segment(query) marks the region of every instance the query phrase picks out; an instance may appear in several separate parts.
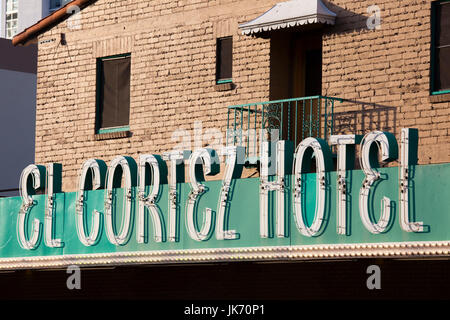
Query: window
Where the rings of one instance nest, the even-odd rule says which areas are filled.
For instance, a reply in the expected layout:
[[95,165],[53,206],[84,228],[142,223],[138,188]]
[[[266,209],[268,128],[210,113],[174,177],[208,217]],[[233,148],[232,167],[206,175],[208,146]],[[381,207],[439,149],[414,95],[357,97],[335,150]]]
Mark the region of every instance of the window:
[[431,52],[432,50],[431,65],[431,93],[434,94],[450,93],[450,0],[443,0],[441,1],[436,1],[432,3],[432,45]]
[[[285,140],[302,141],[305,137],[305,128],[309,125],[315,123],[320,123],[319,115],[320,113],[319,99],[313,97],[322,95],[322,56],[323,46],[322,41],[323,35],[323,31],[319,29],[315,31],[311,30],[307,32],[295,30],[277,32],[272,34],[270,38],[270,76],[269,99],[273,101],[289,99],[296,99],[302,97],[311,97],[311,99],[306,99],[292,105],[286,103],[281,107],[282,123],[286,125],[282,132],[281,138]],[[310,132],[314,135],[319,135],[320,127],[315,127],[314,131]]]
[[17,34],[18,30],[18,0],[6,0],[6,38],[11,39]]
[[50,5],[49,6],[50,10],[58,9],[61,5],[62,0],[48,0],[50,1]]
[[226,37],[224,38],[218,38],[217,41],[216,64],[216,80],[217,84],[226,83],[232,82],[232,37]]
[[52,11],[56,10],[65,5],[71,1],[73,0],[49,0],[49,7],[51,11]]
[[96,129],[97,133],[108,133],[129,130],[130,93],[131,54],[124,54],[115,56],[101,58],[97,59],[97,110]]

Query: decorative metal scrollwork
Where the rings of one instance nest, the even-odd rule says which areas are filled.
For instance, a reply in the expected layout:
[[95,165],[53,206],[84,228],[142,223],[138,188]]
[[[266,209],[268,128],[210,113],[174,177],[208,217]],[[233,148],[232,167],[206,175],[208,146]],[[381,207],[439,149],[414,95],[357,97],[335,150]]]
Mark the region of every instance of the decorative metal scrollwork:
[[281,113],[282,107],[282,103],[273,103],[267,105],[263,107],[263,116],[262,114],[263,120],[262,127],[264,130],[264,141],[270,141],[277,138],[272,136],[273,132],[276,131],[279,135],[279,130],[281,129],[282,123]]

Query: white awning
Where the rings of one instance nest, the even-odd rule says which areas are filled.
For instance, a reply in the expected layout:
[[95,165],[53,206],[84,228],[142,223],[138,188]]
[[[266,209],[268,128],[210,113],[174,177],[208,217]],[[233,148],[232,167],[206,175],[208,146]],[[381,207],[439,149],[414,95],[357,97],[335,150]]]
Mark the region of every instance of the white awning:
[[326,24],[333,25],[335,24],[336,14],[328,9],[320,0],[293,0],[279,3],[263,14],[252,21],[239,25],[243,35],[249,35],[267,31],[275,30],[309,24]]

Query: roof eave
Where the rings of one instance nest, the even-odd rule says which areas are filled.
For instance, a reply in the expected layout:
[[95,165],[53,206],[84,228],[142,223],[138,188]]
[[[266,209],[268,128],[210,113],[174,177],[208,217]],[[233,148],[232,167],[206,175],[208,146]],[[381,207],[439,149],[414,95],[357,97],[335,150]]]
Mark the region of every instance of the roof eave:
[[80,8],[80,10],[95,2],[96,0],[73,0],[51,14],[42,19],[33,25],[27,28],[23,31],[15,36],[12,40],[12,44],[15,46],[20,45],[25,45],[29,43],[34,43],[39,35],[55,26],[69,17],[74,13],[68,10],[70,7],[76,6]]

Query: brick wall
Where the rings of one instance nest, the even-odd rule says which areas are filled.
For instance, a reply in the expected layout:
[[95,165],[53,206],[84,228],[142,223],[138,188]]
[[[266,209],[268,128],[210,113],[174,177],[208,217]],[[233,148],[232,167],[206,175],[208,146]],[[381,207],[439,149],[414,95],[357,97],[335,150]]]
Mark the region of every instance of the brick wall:
[[[419,128],[419,164],[450,162],[450,102],[432,103],[430,95],[430,57],[431,33],[430,28],[431,0],[383,1],[363,1],[332,0],[328,2],[329,8],[338,14],[337,25],[329,29],[323,39],[324,66],[323,81],[323,95],[336,96],[365,104],[344,103],[336,108],[336,128],[338,132],[355,132],[364,133],[371,130],[384,130],[395,133],[398,138],[402,127]],[[369,30],[366,24],[368,15],[367,8],[374,3],[381,9],[381,29]]]
[[[194,129],[199,130],[198,120],[204,133],[217,127],[224,135],[226,127],[227,106],[231,105],[269,100],[270,72],[270,40],[243,36],[239,33],[238,24],[257,17],[278,1],[261,0],[181,1],[100,0],[82,11],[79,30],[69,30],[65,21],[41,35],[39,41],[50,41],[40,45],[38,63],[36,163],[60,162],[64,165],[63,191],[73,191],[78,177],[78,171],[84,161],[90,158],[99,158],[108,162],[117,155],[129,155],[137,158],[140,153],[161,153],[169,150],[181,142],[182,137],[173,133],[184,129],[193,139]],[[368,7],[372,1],[335,0],[323,2],[338,15],[336,26],[327,28],[323,37],[323,95],[338,96],[364,105],[347,102],[336,106],[336,130],[343,133],[357,132],[361,133],[377,129],[386,129],[399,135],[401,127],[415,127],[420,129],[419,163],[449,162],[449,102],[431,103],[429,95],[430,31],[430,1],[377,1],[382,17],[381,30],[368,30],[366,24]],[[131,51],[132,60],[131,75],[130,138],[95,140],[96,86],[96,58]],[[216,91],[215,86],[215,72],[216,38],[233,35],[233,80],[235,88],[229,91]],[[208,144],[214,141],[191,141],[192,148]],[[61,32],[66,34],[67,45],[58,45]]]

